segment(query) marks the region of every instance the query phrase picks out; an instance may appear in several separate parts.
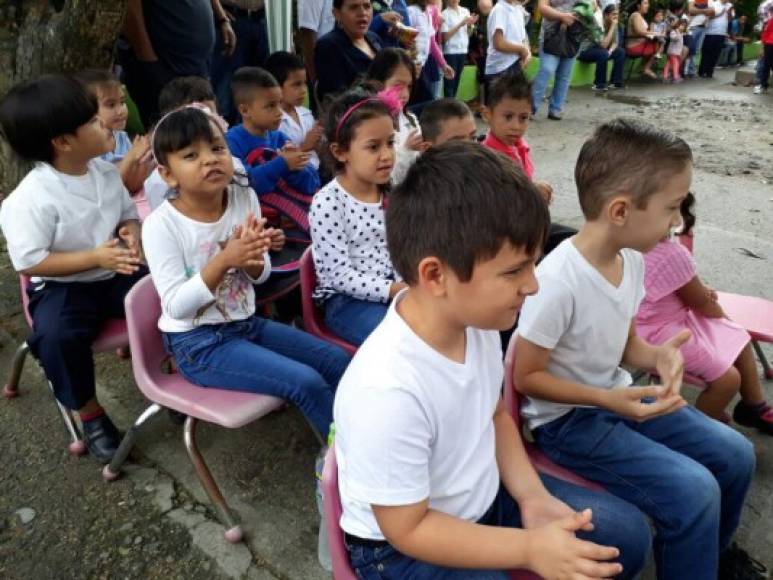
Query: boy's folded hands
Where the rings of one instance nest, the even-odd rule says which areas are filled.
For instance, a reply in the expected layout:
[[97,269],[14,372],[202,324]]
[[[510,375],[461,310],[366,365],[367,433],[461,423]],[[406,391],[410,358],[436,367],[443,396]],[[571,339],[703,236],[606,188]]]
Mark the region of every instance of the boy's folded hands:
[[94,253],[98,266],[106,270],[114,271],[120,274],[130,275],[134,273],[138,270],[141,259],[139,252],[135,249],[120,246],[121,240],[118,238],[114,238],[107,241],[95,249]]
[[[677,393],[670,393],[666,387],[661,385],[653,385],[642,387],[625,387],[603,390],[603,401],[601,406],[618,414],[640,422],[673,412],[686,405],[686,401]],[[651,402],[642,402],[642,399],[655,399]]]

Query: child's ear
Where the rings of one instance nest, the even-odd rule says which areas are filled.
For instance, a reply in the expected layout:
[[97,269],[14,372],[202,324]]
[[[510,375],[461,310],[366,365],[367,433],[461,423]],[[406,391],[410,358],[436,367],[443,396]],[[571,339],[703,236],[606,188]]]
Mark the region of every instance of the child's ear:
[[441,297],[445,295],[447,279],[446,267],[436,256],[428,256],[421,260],[417,266],[418,284],[436,297]]
[[247,115],[249,112],[249,106],[243,103],[239,104],[237,108],[240,116],[241,116],[243,120]]
[[66,134],[54,137],[51,141],[51,145],[56,153],[63,152],[68,152],[72,151],[72,147],[71,136]]
[[167,185],[172,189],[176,189],[178,185],[178,181],[174,177],[167,166],[161,165],[159,164],[157,167],[159,174]]
[[611,199],[607,206],[606,211],[608,219],[613,225],[620,226],[625,225],[630,216],[632,208],[631,198],[624,196],[618,196]]
[[329,145],[331,153],[336,160],[341,163],[346,163],[348,156],[348,152],[342,149],[337,143],[334,142]]
[[491,119],[493,115],[491,108],[487,106],[483,106],[481,109],[481,115],[483,119],[486,123],[490,125]]

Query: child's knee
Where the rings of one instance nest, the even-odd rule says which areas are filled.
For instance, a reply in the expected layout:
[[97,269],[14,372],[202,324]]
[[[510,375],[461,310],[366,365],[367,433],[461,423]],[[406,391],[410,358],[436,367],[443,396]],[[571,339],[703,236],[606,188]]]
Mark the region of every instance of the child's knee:
[[695,522],[706,519],[719,521],[721,505],[721,489],[715,476],[703,465],[690,461],[680,472],[671,485],[672,492],[670,503],[673,507],[667,515],[667,519],[673,519],[669,526],[687,529],[693,526]]
[[731,368],[718,378],[713,381],[709,382],[709,389],[713,392],[721,392],[731,396],[735,394],[739,391],[741,384],[741,377],[737,368],[733,366]]

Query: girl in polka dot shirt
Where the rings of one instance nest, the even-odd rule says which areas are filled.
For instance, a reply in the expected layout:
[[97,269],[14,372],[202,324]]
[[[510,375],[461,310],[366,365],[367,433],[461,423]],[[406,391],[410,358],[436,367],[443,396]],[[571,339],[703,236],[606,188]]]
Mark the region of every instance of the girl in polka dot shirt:
[[385,316],[388,302],[406,285],[397,279],[387,248],[384,219],[384,197],[395,163],[395,112],[400,110],[399,100],[367,93],[362,90],[353,90],[339,97],[329,108],[325,131],[337,176],[314,196],[309,216],[315,267],[318,280],[313,299],[324,306],[326,323],[332,332],[354,345],[360,345]]

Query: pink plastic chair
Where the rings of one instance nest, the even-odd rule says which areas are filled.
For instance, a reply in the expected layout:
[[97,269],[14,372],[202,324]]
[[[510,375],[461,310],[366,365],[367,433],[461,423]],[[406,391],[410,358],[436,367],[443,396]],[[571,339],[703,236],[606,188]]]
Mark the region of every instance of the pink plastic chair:
[[270,396],[195,386],[177,374],[164,374],[162,366],[167,357],[157,325],[161,310],[160,300],[150,277],[146,276],[132,288],[126,297],[126,313],[134,376],[139,389],[151,404],[138,418],[125,435],[113,459],[103,470],[103,477],[110,482],[119,476],[121,467],[132,448],[143,424],[165,407],[186,415],[183,436],[185,447],[198,477],[211,502],[215,506],[226,529],[225,536],[229,542],[240,542],[243,537],[242,529],[237,523],[196,444],[195,432],[198,421],[204,421],[228,428],[239,428],[285,405],[282,399]]
[[[98,353],[118,350],[121,357],[129,342],[126,321],[118,319],[109,319],[105,324],[99,335],[92,345],[93,352]],[[3,395],[7,400],[19,396],[19,384],[29,347],[25,340],[16,350],[11,365],[11,370],[8,380],[3,389]],[[72,411],[65,407],[55,399],[59,411],[71,440],[68,449],[71,455],[79,456],[85,454],[87,449],[79,429],[73,418]],[[30,284],[30,276],[20,275],[21,295],[24,315],[29,327],[32,328],[33,322],[28,309],[29,303],[27,289]],[[50,389],[53,395],[53,385],[47,380]]]
[[[531,442],[523,440],[527,453],[534,467],[540,472],[563,480],[585,488],[601,492],[605,491],[603,487],[580,476],[556,464],[546,456]],[[508,347],[505,359],[505,380],[503,397],[506,408],[513,418],[517,429],[521,434],[522,428],[520,416],[520,409],[522,396],[517,390],[513,375],[515,360],[515,350],[516,336],[514,335]]]
[[300,261],[300,281],[303,319],[305,330],[311,334],[343,348],[352,355],[357,351],[357,347],[343,340],[335,335],[326,327],[322,314],[313,301],[312,294],[317,282],[311,247],[304,251]]
[[[330,446],[326,455],[322,475],[323,506],[330,551],[333,565],[333,580],[356,580],[357,576],[351,566],[348,553],[344,541],[344,535],[340,525],[342,510],[338,485],[338,470],[334,446]],[[511,580],[539,580],[540,577],[531,572],[523,570],[510,571]]]

